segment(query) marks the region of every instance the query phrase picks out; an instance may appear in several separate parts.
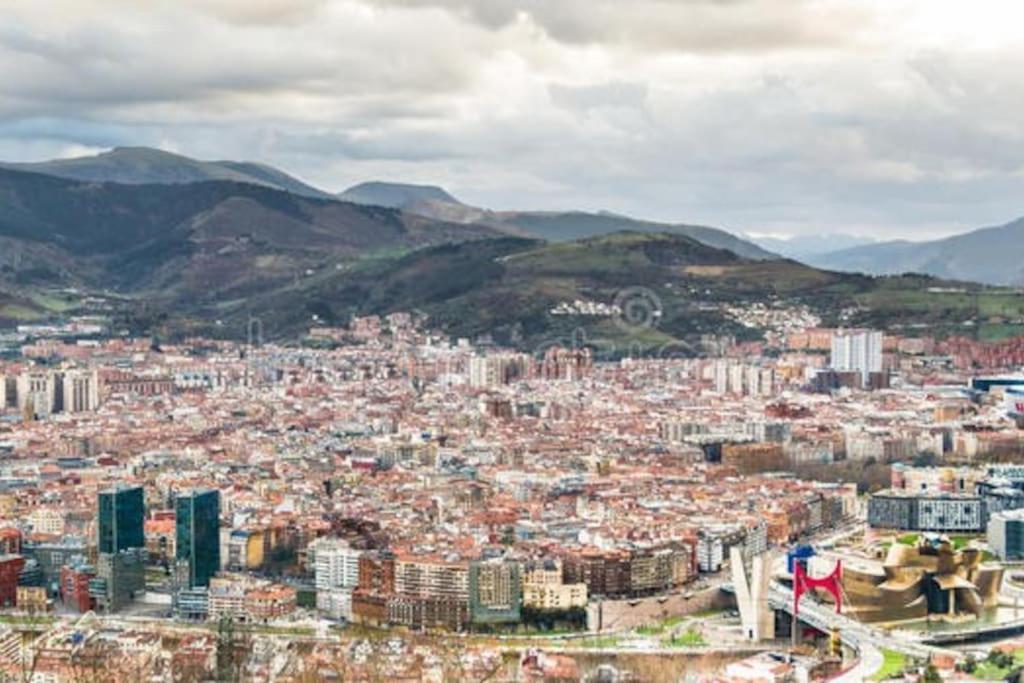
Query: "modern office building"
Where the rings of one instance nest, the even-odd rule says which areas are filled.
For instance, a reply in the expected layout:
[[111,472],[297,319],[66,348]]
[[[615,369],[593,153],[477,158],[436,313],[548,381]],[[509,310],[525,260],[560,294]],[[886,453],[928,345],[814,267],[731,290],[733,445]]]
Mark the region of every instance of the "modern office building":
[[859,372],[862,379],[862,386],[867,386],[870,374],[882,372],[882,359],[883,337],[882,332],[869,330],[841,330],[836,332],[832,339],[830,368],[838,372]]
[[146,557],[144,528],[145,508],[143,486],[117,486],[98,493],[97,536],[98,553],[94,576],[89,581],[90,596],[97,608],[107,612],[116,612],[145,591],[145,571]]
[[62,568],[76,557],[83,557],[87,554],[88,546],[85,538],[81,537],[70,536],[55,541],[49,540],[34,541],[28,540],[23,545],[25,555],[36,562],[41,584],[47,589],[49,596],[57,595],[60,589]]
[[196,621],[207,620],[209,613],[209,590],[201,587],[192,589],[186,588],[180,589],[174,593],[172,605],[175,616],[182,619]]
[[520,619],[522,599],[522,586],[520,566],[518,562],[501,559],[471,562],[469,569],[469,601],[471,622],[479,624],[518,623]]
[[871,527],[876,528],[947,533],[957,532],[978,533],[984,531],[987,520],[985,501],[978,495],[935,493],[918,493],[889,490],[872,495],[868,503],[868,522]]
[[95,569],[96,574],[89,582],[89,594],[94,601],[97,609],[107,612],[116,612],[145,592],[145,568],[148,552],[143,548],[132,548],[112,553],[100,553]]
[[219,490],[195,490],[178,496],[176,500],[176,559],[187,566],[187,588],[194,588],[198,586],[208,586],[210,578],[216,574],[220,567],[220,534],[219,529],[220,501]]
[[130,487],[120,486],[111,489],[100,491],[98,495],[97,544],[99,553],[113,554],[128,549],[145,547],[144,530],[145,507],[143,486]]
[[1024,560],[1024,509],[1017,510],[1000,512],[992,515],[987,526],[987,541],[990,549],[1000,560],[1009,561]]

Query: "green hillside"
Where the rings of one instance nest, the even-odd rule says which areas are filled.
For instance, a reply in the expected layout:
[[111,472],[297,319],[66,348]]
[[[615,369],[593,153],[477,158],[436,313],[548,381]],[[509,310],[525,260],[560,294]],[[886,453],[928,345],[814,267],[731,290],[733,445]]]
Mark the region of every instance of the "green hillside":
[[163,185],[89,183],[0,169],[0,325],[56,318],[76,312],[72,304],[54,305],[54,294],[70,287],[112,299],[119,325],[136,332],[173,336],[193,332],[244,338],[250,316],[262,319],[266,337],[294,341],[313,324],[346,324],[352,315],[414,310],[427,314],[435,326],[457,336],[492,335],[497,342],[534,350],[553,344],[587,343],[611,357],[641,349],[691,353],[706,334],[762,339],[764,327],[744,312],[752,305],[815,312],[825,324],[868,325],[909,334],[968,334],[995,338],[1024,332],[1022,297],[1012,290],[945,282],[926,276],[873,277],[820,270],[790,260],[743,256],[676,231],[616,232],[574,240],[506,236],[493,227],[445,221],[395,209],[304,197],[260,185],[219,181]]
[[[724,309],[759,304],[786,307],[805,306],[822,316],[826,324],[872,324],[913,334],[936,332],[946,334],[973,316],[973,300],[1000,301],[1007,318],[1024,318],[1024,302],[1005,290],[970,286],[971,296],[940,290],[950,284],[923,277],[877,278],[822,271],[791,261],[750,261],[675,234],[619,233],[602,237],[557,244],[512,237],[476,241],[355,259],[342,270],[329,270],[254,297],[198,311],[197,319],[220,318],[228,329],[241,329],[250,315],[260,317],[269,336],[284,337],[298,335],[316,319],[328,324],[344,324],[350,316],[413,309],[429,314],[432,323],[456,336],[492,335],[498,342],[529,350],[583,340],[611,356],[639,349],[646,351],[693,349],[703,334],[732,334],[741,339],[760,339],[763,330],[744,326]],[[553,309],[575,301],[639,307],[616,315],[555,315]]]

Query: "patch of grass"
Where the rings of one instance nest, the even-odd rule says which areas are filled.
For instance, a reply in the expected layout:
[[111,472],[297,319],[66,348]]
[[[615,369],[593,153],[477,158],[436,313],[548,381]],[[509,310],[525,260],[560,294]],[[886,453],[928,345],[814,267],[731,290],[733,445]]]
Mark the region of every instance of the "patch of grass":
[[617,636],[596,636],[598,637],[589,638],[576,641],[569,641],[566,643],[567,647],[578,647],[584,649],[607,649],[617,647],[620,643],[620,638]]
[[22,615],[16,614],[0,614],[0,624],[19,625],[27,625],[32,626],[46,624],[51,624],[57,621],[58,616],[50,614],[42,614],[32,615],[26,614]]
[[920,539],[920,535],[915,533],[906,533],[908,534],[903,534],[897,537],[897,542],[904,545],[912,546],[916,546],[916,545]]
[[520,625],[518,629],[513,633],[503,635],[511,635],[529,637],[538,636],[542,637],[551,636],[568,635],[578,633],[579,631],[571,628],[563,627],[558,627],[547,629],[530,625]]
[[908,664],[906,656],[899,652],[887,649],[882,649],[883,661],[881,668],[869,679],[873,681],[881,681],[897,677],[905,670]]
[[64,313],[78,308],[79,302],[76,297],[57,291],[48,291],[46,292],[36,292],[30,295],[31,300],[35,305],[54,313]]
[[11,303],[10,304],[0,305],[0,319],[4,319],[18,321],[31,321],[40,319],[42,316],[39,312],[21,304]]
[[972,541],[980,539],[979,537],[971,536],[958,535],[956,536],[950,536],[950,541],[955,550],[960,550],[970,545]]
[[663,621],[651,624],[646,624],[635,629],[635,632],[639,635],[643,635],[647,636],[658,635],[681,624],[686,621],[687,617],[681,616],[673,616],[667,618]]
[[984,323],[978,327],[978,335],[981,341],[994,342],[1000,341],[1020,336],[1024,336],[1024,325],[1011,323]]
[[974,677],[981,680],[990,680],[1001,681],[1006,679],[1013,672],[1024,666],[1024,650],[1018,650],[1009,655],[997,655],[991,652],[989,657],[978,662],[973,672]]
[[702,634],[698,631],[692,628],[682,633],[669,635],[663,641],[663,645],[667,647],[701,647],[707,644]]

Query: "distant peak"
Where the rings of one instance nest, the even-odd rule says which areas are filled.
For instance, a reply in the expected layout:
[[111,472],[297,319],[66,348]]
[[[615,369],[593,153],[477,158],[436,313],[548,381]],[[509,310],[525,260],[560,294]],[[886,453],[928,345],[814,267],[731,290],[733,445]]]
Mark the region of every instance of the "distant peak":
[[261,185],[304,196],[327,199],[332,196],[271,166],[250,162],[202,161],[175,152],[147,146],[125,145],[94,154],[19,165],[17,168],[74,180],[93,182],[115,182],[123,184],[181,184],[210,181],[226,181]]
[[144,146],[116,146],[107,151],[97,156],[125,156],[138,157],[143,156],[156,157],[187,158],[177,153],[157,148]]
[[439,186],[418,184],[377,181],[368,181],[353,186],[338,195],[342,200],[356,203],[383,206],[391,208],[404,208],[416,203],[429,202],[437,202],[457,205],[462,204],[456,198]]

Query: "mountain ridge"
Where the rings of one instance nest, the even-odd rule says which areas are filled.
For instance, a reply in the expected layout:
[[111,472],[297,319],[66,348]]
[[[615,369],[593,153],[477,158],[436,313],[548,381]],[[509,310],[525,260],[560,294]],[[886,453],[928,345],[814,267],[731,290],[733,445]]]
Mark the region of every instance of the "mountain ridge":
[[355,203],[382,206],[390,208],[404,209],[426,202],[437,202],[462,206],[460,202],[443,188],[436,185],[388,182],[382,181],[366,181],[351,187],[336,195],[341,200]]
[[17,171],[30,172],[84,182],[112,182],[135,185],[156,184],[186,184],[215,180],[242,182],[271,187],[307,197],[331,198],[330,194],[309,185],[272,166],[251,162],[217,161],[202,161],[172,152],[141,146],[121,146],[95,155],[36,162],[0,162],[0,168]]
[[878,243],[877,239],[844,233],[831,233],[808,235],[797,235],[786,238],[767,236],[758,236],[747,233],[740,236],[772,252],[798,260],[805,259],[818,255]]
[[[390,209],[301,196],[261,185],[221,180],[186,184],[136,185],[75,181],[42,174],[0,169],[0,234],[11,251],[38,253],[48,249],[48,259],[63,266],[52,275],[66,274],[71,282],[138,291],[166,290],[160,294],[178,293],[183,300],[191,296],[201,298],[243,287],[247,278],[260,283],[282,282],[298,273],[320,268],[331,259],[353,258],[382,249],[409,249],[440,243],[496,236],[498,231],[485,227],[449,224]],[[20,275],[14,265],[9,265],[8,280]]]
[[201,161],[180,154],[143,146],[122,146],[96,155],[29,163],[0,163],[0,169],[33,173],[83,182],[110,182],[133,185],[184,185],[215,181],[237,182],[272,188],[309,198],[342,201],[369,206],[381,206],[452,224],[481,225],[510,234],[556,241],[565,241],[626,230],[645,232],[664,232],[688,235],[715,247],[728,248],[748,258],[771,259],[778,255],[730,232],[712,227],[646,221],[608,212],[564,211],[498,211],[466,205],[441,186],[375,180],[357,184],[336,195],[322,191],[270,165],[243,161]]
[[778,259],[778,254],[761,247],[754,242],[722,229],[706,226],[648,221],[606,211],[558,210],[523,211],[486,209],[465,204],[439,186],[374,181],[353,186],[338,196],[344,198],[390,206],[444,221],[487,225],[513,235],[562,242],[625,231],[679,234],[694,238],[710,246],[729,249],[744,257],[758,259]]
[[943,278],[972,281],[995,285],[1024,285],[1024,216],[1002,225],[981,228],[939,239],[923,241],[894,240],[822,254],[809,258],[807,262],[820,267],[877,274],[893,274],[905,272],[919,272]]

